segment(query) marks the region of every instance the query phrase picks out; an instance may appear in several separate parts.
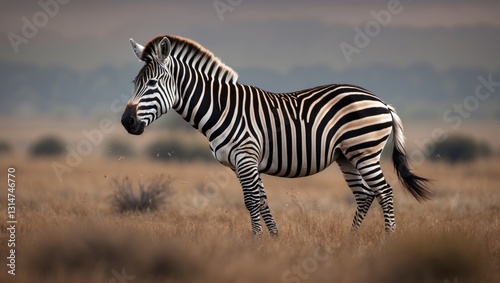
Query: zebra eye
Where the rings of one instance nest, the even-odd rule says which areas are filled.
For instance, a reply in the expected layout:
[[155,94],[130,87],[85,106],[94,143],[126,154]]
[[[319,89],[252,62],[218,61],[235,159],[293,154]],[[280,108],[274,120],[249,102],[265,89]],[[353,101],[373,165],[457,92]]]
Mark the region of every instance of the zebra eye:
[[147,85],[151,87],[155,86],[157,84],[157,80],[148,80]]

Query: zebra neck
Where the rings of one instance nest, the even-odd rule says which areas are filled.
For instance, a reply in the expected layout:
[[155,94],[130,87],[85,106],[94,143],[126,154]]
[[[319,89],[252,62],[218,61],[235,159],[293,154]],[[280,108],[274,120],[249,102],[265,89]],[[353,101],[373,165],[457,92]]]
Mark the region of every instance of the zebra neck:
[[221,85],[228,85],[215,79],[210,78],[205,74],[184,65],[176,70],[178,71],[173,73],[176,77],[177,89],[180,96],[179,103],[173,107],[181,116],[188,123],[207,137],[207,133],[215,126],[221,117],[221,108],[220,101],[222,98],[220,95],[224,96],[224,102],[227,94],[222,94],[217,90],[221,89]]

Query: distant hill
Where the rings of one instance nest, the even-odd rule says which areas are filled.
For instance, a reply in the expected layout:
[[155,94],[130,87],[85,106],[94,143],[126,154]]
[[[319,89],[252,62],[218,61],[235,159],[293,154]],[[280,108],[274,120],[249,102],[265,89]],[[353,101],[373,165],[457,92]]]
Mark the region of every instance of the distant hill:
[[[291,91],[329,83],[347,83],[359,85],[371,90],[388,103],[397,107],[401,115],[413,118],[440,118],[444,110],[456,103],[462,103],[465,97],[473,95],[476,87],[479,83],[478,76],[487,77],[489,73],[483,70],[467,69],[468,70],[455,69],[444,71],[437,71],[424,64],[402,69],[390,67],[376,66],[365,68],[342,70],[334,70],[325,66],[295,67],[286,73],[260,68],[246,68],[238,70],[240,82],[257,86],[267,90],[279,92]],[[122,94],[130,95],[132,90],[131,81],[140,67],[140,62],[117,68],[105,67],[89,72],[81,73],[68,69],[54,67],[42,68],[27,65],[19,66],[0,63],[0,80],[2,100],[0,107],[0,115],[52,115],[93,115],[108,110],[111,102]],[[475,111],[473,118],[500,118],[500,90],[497,90],[487,101],[480,106],[481,111]],[[500,81],[500,70],[492,74],[495,81]]]

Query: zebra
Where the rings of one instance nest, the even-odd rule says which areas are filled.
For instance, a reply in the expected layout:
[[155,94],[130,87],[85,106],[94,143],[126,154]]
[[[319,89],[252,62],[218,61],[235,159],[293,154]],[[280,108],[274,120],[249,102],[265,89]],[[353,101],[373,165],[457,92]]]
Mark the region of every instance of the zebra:
[[346,84],[330,84],[288,93],[273,93],[254,86],[237,83],[238,75],[211,52],[192,40],[178,36],[164,35],[153,38],[144,47],[130,38],[130,43],[135,54],[144,64],[133,81],[134,93],[127,104],[120,121],[129,134],[140,135],[148,125],[173,108],[186,121],[208,139],[211,150],[216,160],[234,171],[243,189],[244,203],[250,215],[252,236],[263,234],[262,219],[271,236],[278,236],[278,227],[271,213],[260,173],[291,178],[313,175],[323,170],[336,160],[347,184],[353,192],[357,206],[352,225],[352,230],[358,230],[374,199],[382,206],[385,231],[389,234],[395,230],[395,221],[392,188],[385,179],[380,166],[381,153],[391,133],[393,133],[393,149],[392,158],[400,183],[419,201],[430,199],[432,194],[428,187],[428,179],[415,175],[409,168],[402,122],[394,109],[368,90],[358,86]]

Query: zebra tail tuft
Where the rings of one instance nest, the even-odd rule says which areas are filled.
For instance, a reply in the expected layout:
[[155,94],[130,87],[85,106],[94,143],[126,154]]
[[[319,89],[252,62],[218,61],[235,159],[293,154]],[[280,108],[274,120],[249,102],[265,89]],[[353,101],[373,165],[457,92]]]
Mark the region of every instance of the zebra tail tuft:
[[396,113],[393,107],[389,106],[393,120],[394,137],[393,140],[394,144],[392,157],[393,163],[400,181],[403,185],[415,198],[419,202],[431,199],[433,194],[428,187],[429,179],[415,175],[410,170],[407,157],[405,152],[404,145],[405,137],[404,139],[402,121]]

